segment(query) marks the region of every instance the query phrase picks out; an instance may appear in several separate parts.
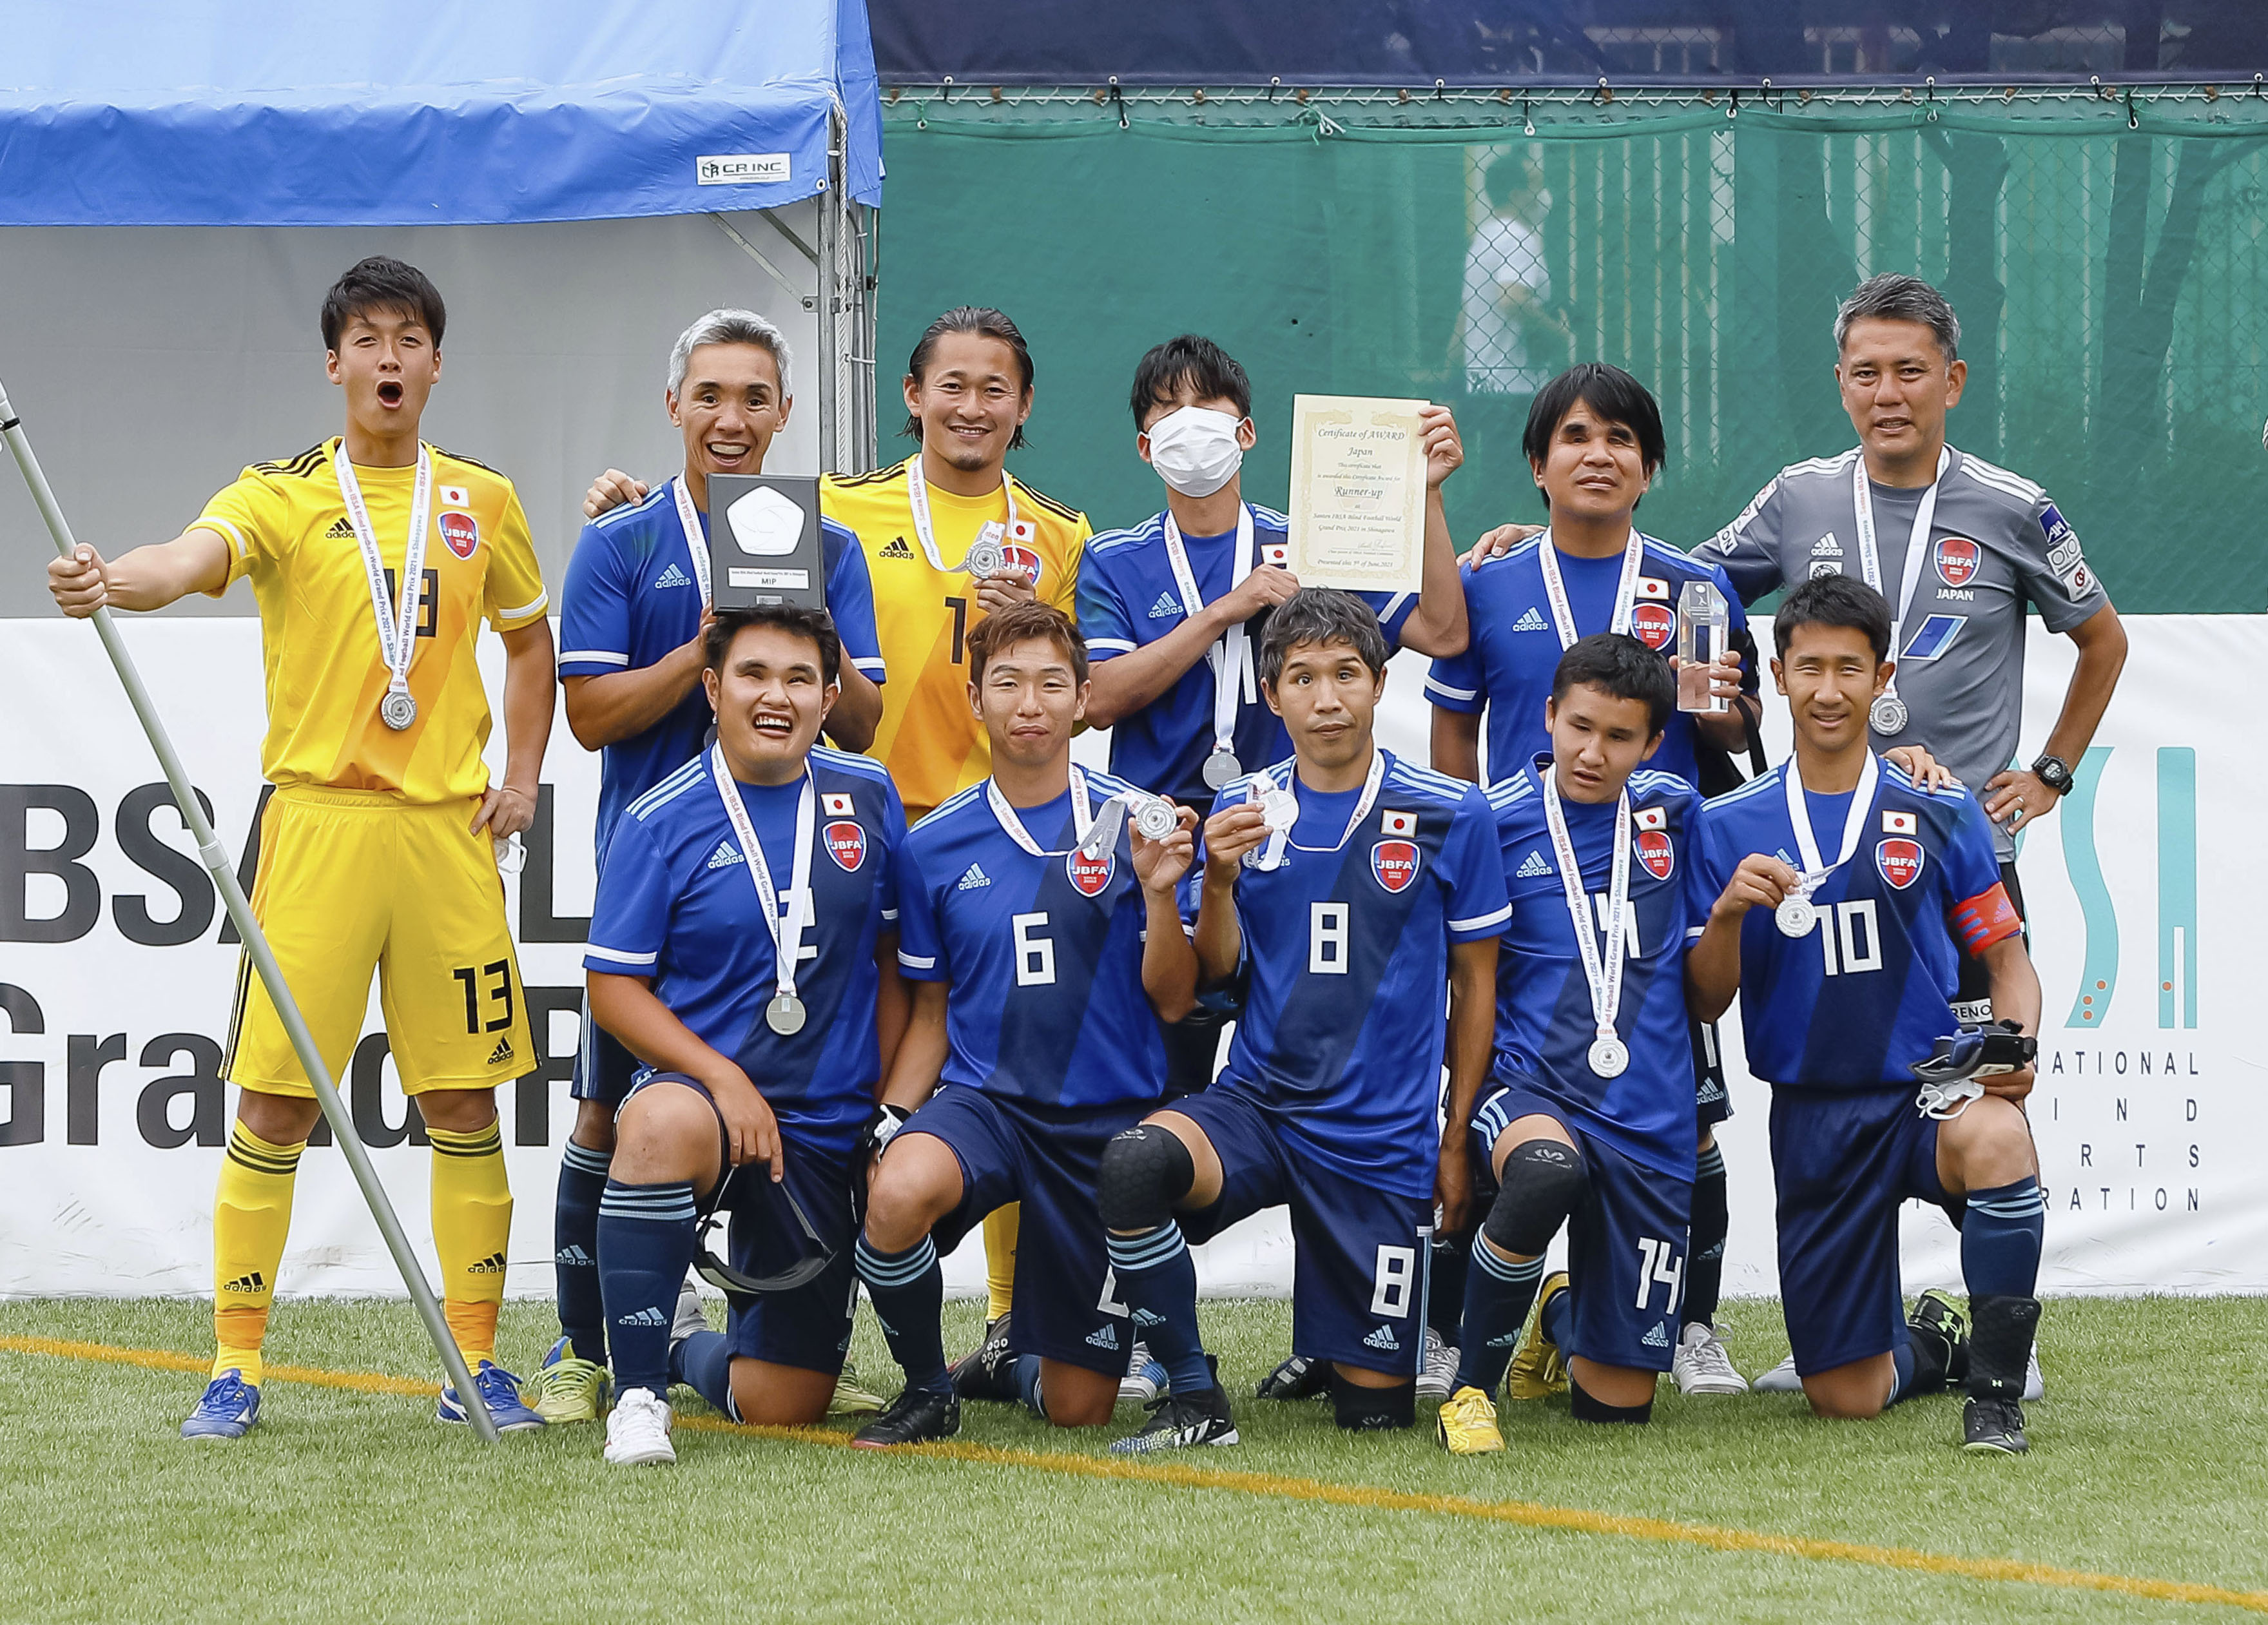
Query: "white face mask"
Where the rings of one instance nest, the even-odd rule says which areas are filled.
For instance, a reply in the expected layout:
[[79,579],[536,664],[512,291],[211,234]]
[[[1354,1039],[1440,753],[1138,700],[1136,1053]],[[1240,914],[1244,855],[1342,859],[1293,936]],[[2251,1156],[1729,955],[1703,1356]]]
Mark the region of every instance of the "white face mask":
[[1182,407],[1154,422],[1148,431],[1151,465],[1169,487],[1186,497],[1203,498],[1217,492],[1238,474],[1243,453],[1237,436],[1241,419],[1200,406]]

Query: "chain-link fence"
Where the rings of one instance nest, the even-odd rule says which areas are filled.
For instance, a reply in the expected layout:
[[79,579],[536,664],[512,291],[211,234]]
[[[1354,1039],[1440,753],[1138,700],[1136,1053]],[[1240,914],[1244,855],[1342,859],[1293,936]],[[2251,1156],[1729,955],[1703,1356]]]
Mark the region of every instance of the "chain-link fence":
[[1609,359],[1645,380],[1662,401],[1672,462],[1642,515],[1646,528],[1689,546],[1726,522],[1779,465],[1852,443],[1831,375],[1835,305],[1865,275],[1904,270],[1943,287],[1962,319],[1968,390],[1950,425],[1955,443],[2044,484],[2080,530],[2118,602],[2132,609],[2268,609],[2268,573],[2255,532],[2268,490],[2261,420],[2268,410],[2268,100],[2196,90],[2133,96],[1889,92],[1734,103],[1715,96],[1351,92],[1340,97],[1182,92],[901,99],[890,129],[893,188],[881,353],[889,369],[934,309],[966,299],[1001,305],[1027,328],[1042,374],[1031,476],[1106,524],[1154,508],[1158,491],[1132,457],[1124,388],[1140,350],[1177,331],[1208,331],[1252,370],[1263,436],[1251,484],[1261,500],[1281,499],[1283,417],[1293,390],[1422,394],[1457,406],[1473,462],[1449,490],[1461,542],[1493,520],[1541,513],[1518,447],[1529,395],[1571,359]]

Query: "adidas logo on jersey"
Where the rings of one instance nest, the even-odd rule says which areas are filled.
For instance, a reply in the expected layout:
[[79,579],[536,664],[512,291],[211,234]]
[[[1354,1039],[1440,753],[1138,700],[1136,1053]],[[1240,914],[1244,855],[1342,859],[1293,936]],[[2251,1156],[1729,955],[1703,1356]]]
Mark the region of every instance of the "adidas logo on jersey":
[[1670,1344],[1665,1322],[1658,1321],[1655,1325],[1641,1340],[1645,1346],[1653,1348],[1666,1348]]
[[324,534],[325,539],[333,540],[353,539],[356,534],[348,518],[342,517],[335,521]]
[[1147,613],[1148,618],[1168,618],[1183,614],[1182,608],[1171,592],[1162,592]]
[[992,883],[978,863],[972,862],[957,883],[956,890],[963,891],[988,887]]
[[594,1267],[594,1261],[589,1254],[578,1245],[571,1244],[555,1252],[555,1263],[571,1267],[585,1268]]
[[1165,1318],[1156,1312],[1138,1307],[1132,1311],[1132,1321],[1138,1328],[1149,1328],[1165,1324]]
[[253,1294],[264,1290],[266,1285],[262,1274],[256,1270],[226,1283],[223,1289],[225,1292]]
[[468,1273],[482,1274],[503,1274],[506,1269],[506,1260],[504,1253],[497,1252],[479,1262],[468,1267]]
[[1386,1351],[1399,1351],[1401,1345],[1390,1327],[1381,1325],[1361,1340],[1366,1347]]
[[1532,604],[1512,625],[1510,630],[1513,632],[1540,632],[1546,629],[1546,622]]
[[902,536],[897,536],[879,550],[879,558],[885,559],[898,559],[911,560],[915,555]]
[[1520,1341],[1521,1333],[1517,1330],[1490,1340],[1485,1347],[1492,1348],[1516,1348]]
[[720,841],[707,861],[706,868],[711,870],[745,863],[745,858],[728,838]]
[[673,561],[652,584],[655,590],[691,586],[692,580]]
[[515,1052],[508,1036],[500,1039],[488,1058],[487,1065],[493,1067],[511,1061],[514,1059]]
[[668,1318],[657,1308],[650,1306],[617,1318],[616,1325],[628,1326],[658,1326],[668,1325]]
[[1542,858],[1539,850],[1532,849],[1514,872],[1516,878],[1531,878],[1545,875],[1552,872],[1550,866]]
[[1089,1335],[1084,1340],[1087,1344],[1101,1348],[1116,1350],[1120,1347],[1114,1326],[1106,1325]]
[[1844,549],[1832,532],[1828,532],[1814,543],[1810,554],[1814,558],[1840,558]]

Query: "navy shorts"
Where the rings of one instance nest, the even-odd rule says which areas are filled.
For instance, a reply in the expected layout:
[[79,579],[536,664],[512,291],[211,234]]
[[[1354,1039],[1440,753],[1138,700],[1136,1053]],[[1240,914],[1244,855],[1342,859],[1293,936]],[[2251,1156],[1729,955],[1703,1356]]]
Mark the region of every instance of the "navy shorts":
[[[727,1333],[732,1355],[831,1374],[838,1373],[849,1348],[858,1288],[854,1259],[855,1230],[851,1201],[853,1152],[836,1139],[821,1143],[782,1122],[784,1185],[834,1257],[816,1278],[790,1291],[763,1294],[730,1313]],[[727,1170],[722,1183],[700,1206],[703,1214],[720,1209],[728,1215],[727,1262],[740,1274],[760,1276],[779,1274],[811,1254],[814,1247],[763,1163]],[[681,1083],[707,1097],[701,1083],[681,1074],[654,1073],[632,1086],[630,1095],[659,1083]]]
[[1918,1114],[1911,1085],[1857,1092],[1775,1086],[1770,1116],[1783,1310],[1798,1372],[1811,1375],[1890,1351],[1906,1337],[1898,1254],[1898,1208],[1907,1197],[1948,1204],[1936,1172],[1938,1123]]
[[1005,1204],[1021,1202],[1009,1341],[1013,1350],[1115,1376],[1127,1371],[1134,1341],[1130,1313],[1114,1291],[1096,1191],[1099,1163],[1105,1143],[1154,1109],[1154,1102],[1078,1108],[1051,1107],[989,1094],[973,1086],[948,1085],[940,1089],[898,1132],[931,1134],[953,1149],[965,1182],[962,1200],[932,1231],[940,1252],[949,1252],[989,1214]]
[[1717,1024],[1689,1018],[1689,1028],[1695,1072],[1697,1137],[1734,1115],[1722,1060],[1720,1037]]
[[1190,1242],[1207,1241],[1248,1216],[1273,1207],[1288,1205],[1295,1245],[1292,1346],[1305,1355],[1395,1376],[1415,1378],[1421,1356],[1427,1308],[1433,1198],[1399,1195],[1352,1179],[1307,1156],[1281,1133],[1278,1116],[1241,1089],[1219,1084],[1172,1106],[1200,1126],[1223,1165],[1221,1196],[1207,1208],[1175,1215]]
[[582,1008],[581,1035],[570,1086],[571,1099],[597,1101],[617,1110],[631,1091],[637,1074],[644,1070],[644,1064],[614,1037],[599,1026],[591,1015],[586,993]]
[[1684,1284],[1692,1183],[1649,1167],[1584,1131],[1543,1095],[1513,1086],[1493,1085],[1476,1108],[1471,1126],[1473,1166],[1489,1181],[1488,1201],[1495,1200],[1491,1154],[1496,1140],[1512,1121],[1533,1113],[1557,1121],[1584,1156],[1588,1176],[1588,1195],[1568,1221],[1568,1264],[1571,1318],[1563,1349],[1602,1365],[1660,1372],[1670,1370]]

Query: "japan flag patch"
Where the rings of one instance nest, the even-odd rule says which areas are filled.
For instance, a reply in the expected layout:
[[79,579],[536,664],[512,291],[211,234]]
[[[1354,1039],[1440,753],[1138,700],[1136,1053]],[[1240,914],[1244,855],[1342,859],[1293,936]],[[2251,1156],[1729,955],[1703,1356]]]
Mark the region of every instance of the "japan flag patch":
[[1287,543],[1264,543],[1262,549],[1263,562],[1269,565],[1280,568],[1288,567],[1289,560],[1289,548]]
[[444,507],[469,508],[471,505],[468,488],[452,485],[438,486],[438,494]]
[[1634,821],[1637,828],[1643,831],[1659,831],[1666,829],[1666,809],[1659,807],[1650,807],[1635,809]]
[[824,793],[821,797],[824,813],[828,816],[837,818],[856,816],[852,795],[848,793]]
[[1374,876],[1384,890],[1390,893],[1398,894],[1409,888],[1418,874],[1420,861],[1418,849],[1413,843],[1403,840],[1385,840],[1373,846],[1371,861]]
[[855,872],[861,867],[867,850],[866,836],[862,825],[854,821],[842,820],[826,824],[822,832],[826,850],[838,867],[846,872]]
[[1657,578],[1639,577],[1635,585],[1635,597],[1643,600],[1666,601],[1669,596],[1669,583],[1665,580]]
[[1918,818],[1914,813],[1885,810],[1882,818],[1882,832],[1889,835],[1915,835],[1918,831]]
[[1381,819],[1381,833],[1388,836],[1414,837],[1418,831],[1418,816],[1413,812],[1406,811],[1385,810]]
[[1877,867],[1883,877],[1893,888],[1901,890],[1910,888],[1920,876],[1926,865],[1925,851],[1917,841],[1907,838],[1889,838],[1879,843],[1876,853]]

